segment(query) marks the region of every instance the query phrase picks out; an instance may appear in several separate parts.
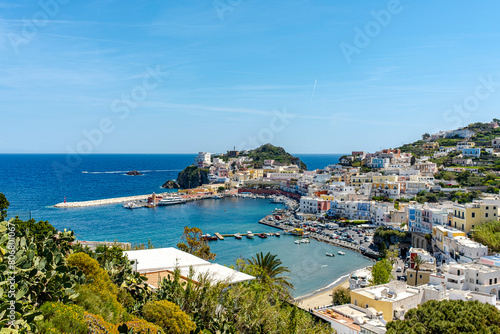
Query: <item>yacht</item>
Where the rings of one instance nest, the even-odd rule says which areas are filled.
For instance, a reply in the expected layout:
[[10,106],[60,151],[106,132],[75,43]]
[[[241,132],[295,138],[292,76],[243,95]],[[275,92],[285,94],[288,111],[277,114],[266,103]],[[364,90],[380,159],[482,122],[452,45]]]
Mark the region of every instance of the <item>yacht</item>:
[[334,257],[336,256],[332,253],[328,253],[327,251],[326,256],[333,257]]
[[294,241],[295,244],[299,244],[302,242],[299,240]]
[[237,233],[233,236],[237,239],[242,239],[242,236],[238,233]]
[[254,234],[250,231],[247,231],[246,237],[250,239],[253,239],[254,238]]
[[341,251],[338,251],[338,254],[341,255],[345,255],[345,253]]
[[158,201],[158,205],[160,206],[164,206],[176,204],[182,204],[186,203],[186,199],[185,199],[181,197],[167,197]]
[[276,237],[280,237],[280,233],[278,232],[276,232],[275,235]]

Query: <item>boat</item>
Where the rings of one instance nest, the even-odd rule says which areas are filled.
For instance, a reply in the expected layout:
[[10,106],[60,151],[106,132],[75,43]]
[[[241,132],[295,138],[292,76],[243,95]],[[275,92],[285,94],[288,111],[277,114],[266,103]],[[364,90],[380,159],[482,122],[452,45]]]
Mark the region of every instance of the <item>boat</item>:
[[276,237],[280,237],[280,233],[278,232],[276,233],[275,234]]
[[254,238],[254,234],[250,231],[247,231],[246,237],[249,239],[253,239]]
[[209,241],[215,241],[219,239],[215,236],[211,236],[210,234],[205,234],[203,235],[202,235],[200,239],[202,240]]
[[338,254],[341,255],[345,255],[345,253],[341,251],[338,251]]
[[300,242],[303,243],[310,243],[310,240],[308,239],[301,239]]
[[330,253],[326,252],[326,256],[333,257],[334,257],[336,256],[332,253]]
[[298,244],[302,243],[301,242],[300,240],[297,240],[293,243]]
[[136,203],[132,202],[130,202],[125,204],[121,207],[128,209],[134,209],[139,207]]
[[268,237],[266,233],[260,233],[257,235],[261,238],[267,238]]
[[273,233],[267,233],[267,236],[273,236]]
[[233,236],[237,239],[242,239],[242,236],[238,233],[237,233]]
[[185,199],[181,197],[167,197],[158,201],[158,206],[164,206],[176,204],[181,204],[186,203],[186,199]]
[[329,265],[322,265],[321,268],[325,268]]
[[221,195],[214,194],[211,198],[214,199],[221,199],[224,197]]

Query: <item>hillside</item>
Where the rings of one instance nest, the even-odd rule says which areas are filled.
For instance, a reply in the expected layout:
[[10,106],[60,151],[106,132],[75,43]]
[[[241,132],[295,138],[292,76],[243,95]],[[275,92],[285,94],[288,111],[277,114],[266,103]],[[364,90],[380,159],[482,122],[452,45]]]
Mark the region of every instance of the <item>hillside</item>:
[[293,164],[298,165],[301,170],[307,170],[306,164],[299,160],[301,159],[293,156],[284,150],[286,149],[281,147],[275,146],[271,144],[265,144],[253,150],[249,151],[245,155],[253,159],[255,167],[259,167],[263,165],[264,160],[274,160],[279,163],[286,164]]

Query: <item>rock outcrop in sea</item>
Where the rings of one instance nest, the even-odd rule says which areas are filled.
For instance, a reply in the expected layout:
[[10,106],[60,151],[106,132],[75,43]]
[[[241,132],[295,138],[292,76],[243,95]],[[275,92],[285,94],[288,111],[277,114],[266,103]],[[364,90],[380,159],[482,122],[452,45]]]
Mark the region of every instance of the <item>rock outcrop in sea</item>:
[[134,171],[130,171],[125,174],[127,175],[136,176],[143,175],[143,174],[136,170],[132,170]]
[[182,171],[178,175],[177,179],[177,183],[180,187],[184,189],[188,189],[195,188],[204,184],[209,184],[208,175],[208,169],[202,169],[192,165],[187,167]]

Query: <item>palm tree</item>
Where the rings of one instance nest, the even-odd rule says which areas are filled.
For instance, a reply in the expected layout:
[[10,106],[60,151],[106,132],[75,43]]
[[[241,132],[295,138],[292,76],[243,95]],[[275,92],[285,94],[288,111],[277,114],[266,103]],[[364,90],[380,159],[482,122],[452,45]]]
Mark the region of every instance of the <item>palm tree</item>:
[[284,273],[289,273],[290,271],[287,267],[283,266],[281,260],[277,259],[277,255],[272,255],[270,252],[265,255],[261,252],[256,254],[256,258],[247,259],[247,264],[255,269],[257,279],[262,283],[271,287],[276,286],[287,289],[294,289],[294,287],[289,281],[291,277],[282,276],[278,276]]
[[415,286],[417,286],[418,274],[419,271],[421,267],[425,262],[423,258],[422,258],[418,255],[413,258],[414,268],[416,272],[415,282]]

